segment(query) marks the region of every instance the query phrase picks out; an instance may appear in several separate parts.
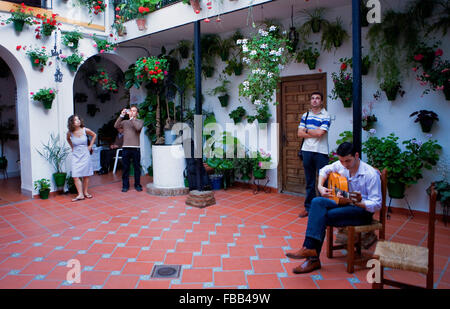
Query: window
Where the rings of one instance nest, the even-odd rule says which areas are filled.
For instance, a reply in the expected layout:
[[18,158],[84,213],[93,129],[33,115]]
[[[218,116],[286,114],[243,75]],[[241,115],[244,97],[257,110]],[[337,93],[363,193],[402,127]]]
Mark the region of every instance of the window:
[[7,2],[11,2],[19,4],[23,3],[27,6],[42,8],[51,8],[52,6],[52,0],[6,0]]

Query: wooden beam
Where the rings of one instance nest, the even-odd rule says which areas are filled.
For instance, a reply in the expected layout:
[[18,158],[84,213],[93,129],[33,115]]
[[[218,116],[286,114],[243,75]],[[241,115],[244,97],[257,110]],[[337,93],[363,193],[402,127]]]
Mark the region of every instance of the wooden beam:
[[[83,22],[59,16],[57,16],[56,19],[57,21],[62,23],[76,25],[91,29],[98,30],[104,32],[106,28],[102,25],[92,24],[86,23],[88,22]],[[20,7],[20,5],[18,4],[6,1],[0,1],[0,12],[6,12],[8,13],[13,9]],[[53,11],[51,10],[40,8],[34,7],[30,7],[33,8],[33,15],[37,15],[38,14],[50,16],[53,14]]]

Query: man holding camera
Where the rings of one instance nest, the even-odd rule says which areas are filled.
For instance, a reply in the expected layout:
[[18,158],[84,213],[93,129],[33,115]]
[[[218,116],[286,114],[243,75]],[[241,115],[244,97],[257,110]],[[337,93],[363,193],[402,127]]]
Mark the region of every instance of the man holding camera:
[[[131,109],[123,109],[114,126],[117,129],[123,126],[123,131],[124,139],[122,149],[122,161],[123,165],[122,184],[122,192],[127,192],[129,189],[129,178],[130,160],[133,159],[134,175],[135,180],[134,185],[136,191],[142,191],[142,187],[140,181],[141,168],[140,163],[141,158],[140,151],[140,133],[143,127],[143,121],[138,119],[137,120],[138,110],[137,106],[131,106]],[[125,115],[129,115],[129,120],[124,120]]]
[[315,186],[316,180],[316,175],[320,169],[329,163],[328,151],[328,132],[330,125],[330,116],[323,106],[323,95],[319,92],[312,92],[310,99],[311,109],[306,113],[303,114],[298,130],[298,136],[304,139],[301,150],[302,157],[306,181],[306,195],[304,204],[305,208],[298,216],[302,218],[307,216],[310,208],[312,199],[316,196]]

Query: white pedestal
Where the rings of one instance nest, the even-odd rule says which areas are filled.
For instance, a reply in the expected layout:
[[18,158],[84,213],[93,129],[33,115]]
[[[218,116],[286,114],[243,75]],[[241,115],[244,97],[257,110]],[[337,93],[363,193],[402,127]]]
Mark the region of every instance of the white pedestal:
[[184,179],[183,172],[185,168],[185,159],[182,145],[152,145],[153,171],[153,185],[157,188],[184,188]]

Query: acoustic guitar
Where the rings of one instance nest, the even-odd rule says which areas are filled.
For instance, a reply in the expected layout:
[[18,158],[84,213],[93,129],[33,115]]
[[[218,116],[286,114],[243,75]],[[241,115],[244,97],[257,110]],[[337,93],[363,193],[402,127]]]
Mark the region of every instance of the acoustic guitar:
[[335,201],[338,205],[342,205],[346,204],[341,198],[336,195],[339,193],[345,198],[349,198],[350,195],[348,191],[349,190],[348,186],[348,182],[346,177],[342,176],[339,173],[333,172],[329,174],[328,179],[328,188],[332,190],[331,194],[328,198]]

